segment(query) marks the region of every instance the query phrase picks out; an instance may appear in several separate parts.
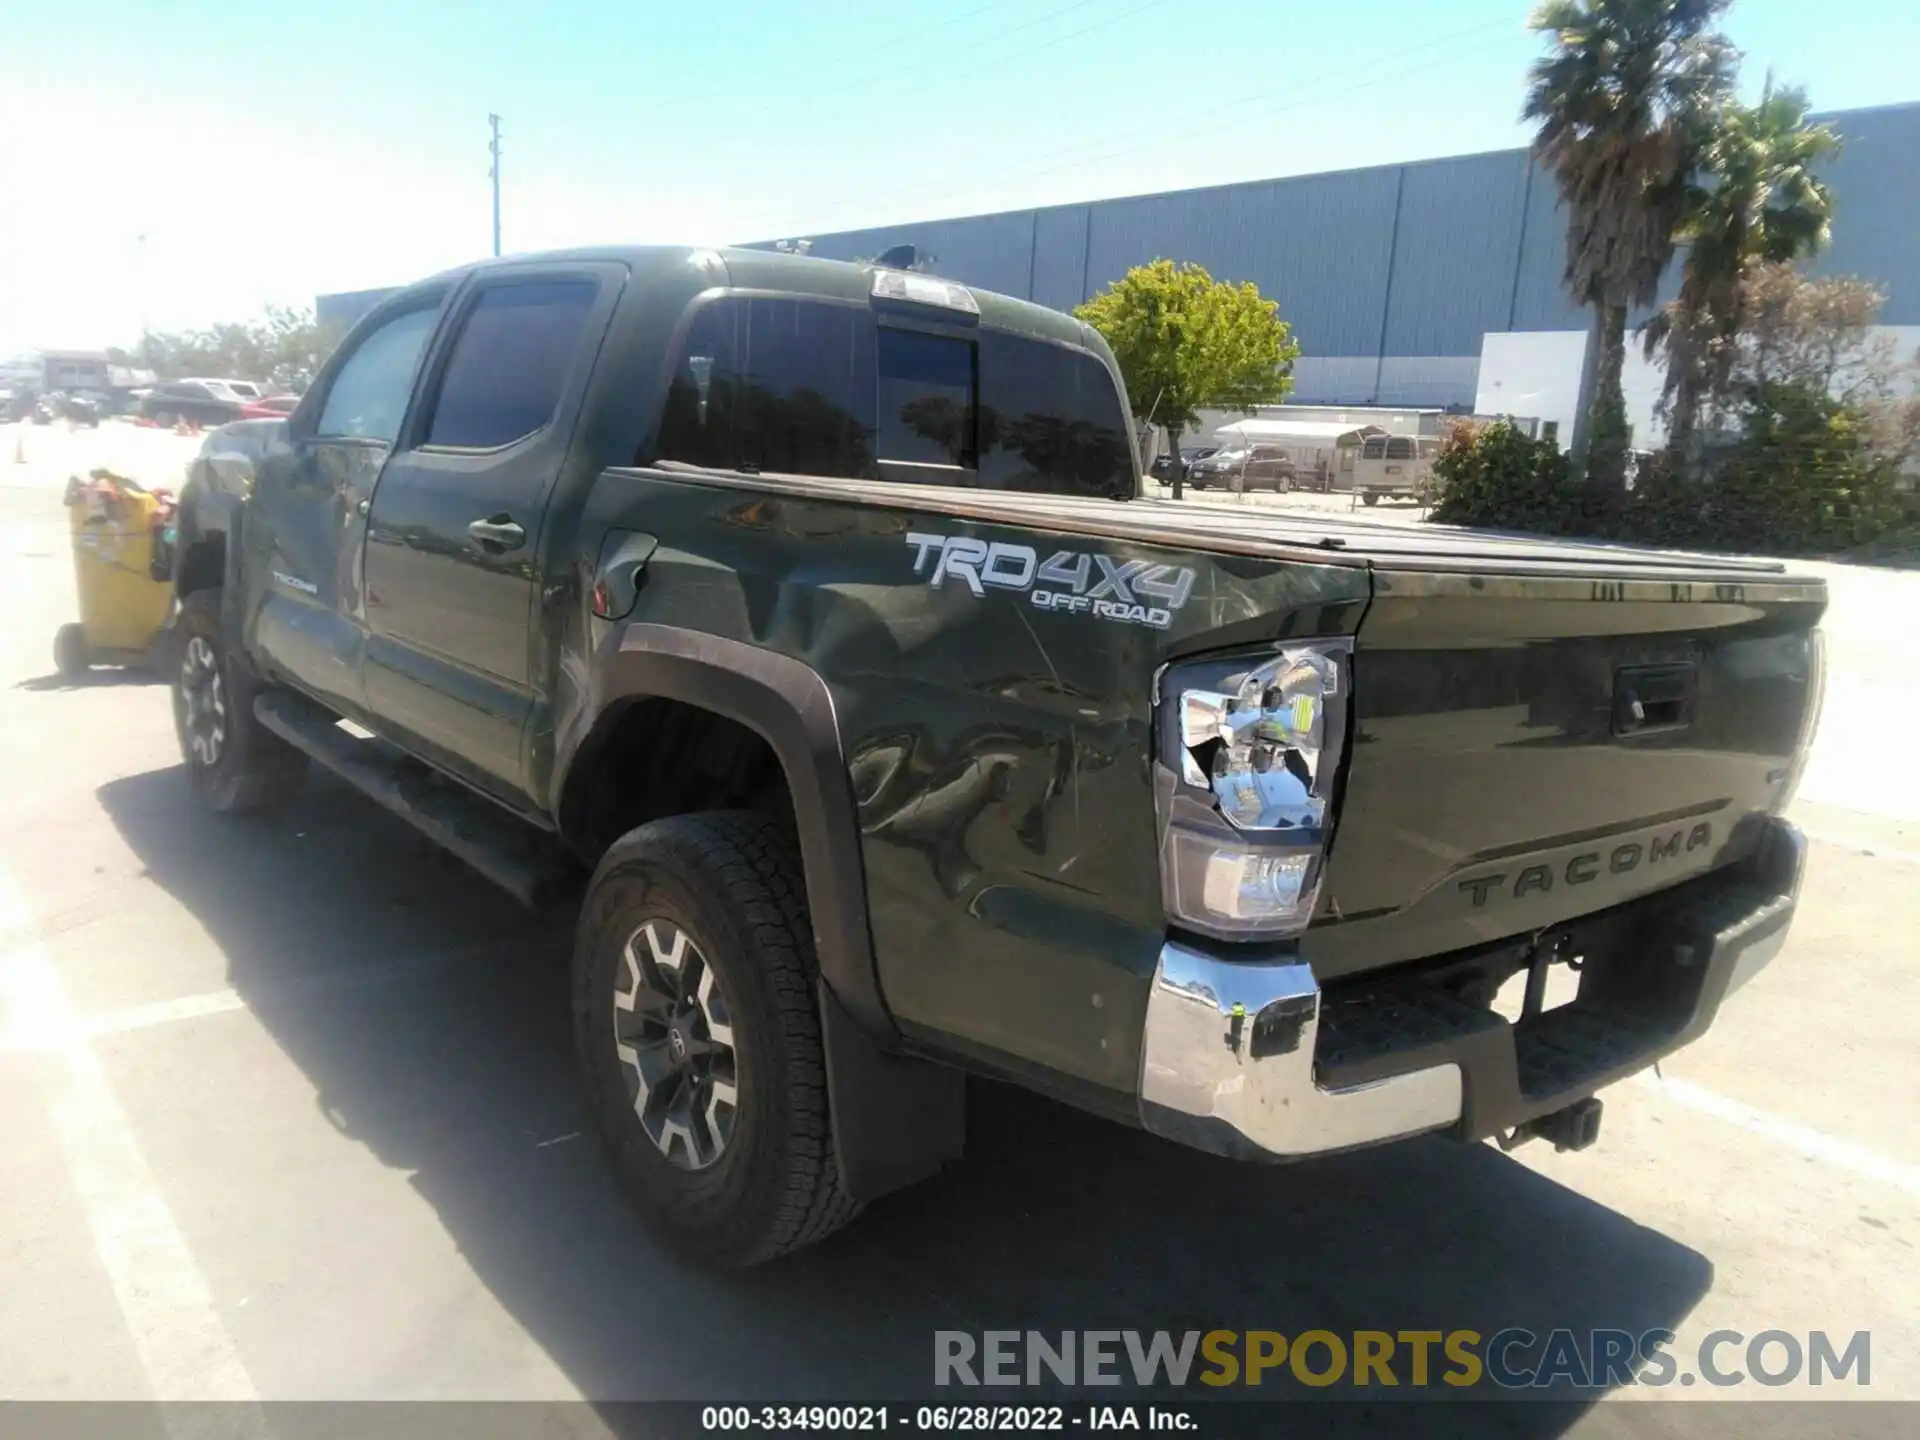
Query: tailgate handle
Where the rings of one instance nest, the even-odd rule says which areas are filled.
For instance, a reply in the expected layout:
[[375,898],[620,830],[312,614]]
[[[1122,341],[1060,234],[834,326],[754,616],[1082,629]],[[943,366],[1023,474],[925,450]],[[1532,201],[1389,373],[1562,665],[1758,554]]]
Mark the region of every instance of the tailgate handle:
[[1614,691],[1613,732],[1617,737],[1683,729],[1692,722],[1697,683],[1697,668],[1691,663],[1626,667],[1616,671]]

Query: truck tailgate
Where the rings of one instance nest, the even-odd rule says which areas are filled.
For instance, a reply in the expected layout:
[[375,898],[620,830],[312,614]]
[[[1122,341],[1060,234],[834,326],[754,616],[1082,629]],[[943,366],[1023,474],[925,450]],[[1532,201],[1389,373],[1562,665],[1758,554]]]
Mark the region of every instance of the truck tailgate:
[[[1375,555],[1375,597],[1358,632],[1354,661],[1352,751],[1319,910],[1303,946],[1317,973],[1330,978],[1547,928],[1749,856],[1764,818],[1782,804],[1818,698],[1819,650],[1812,633],[1826,605],[1823,584],[1780,577],[1778,568],[1646,555],[1634,566],[1601,548],[1535,544],[1494,555],[1501,537],[1460,542],[1456,556],[1424,537],[1424,564]],[[1578,573],[1604,561],[1615,579]]]

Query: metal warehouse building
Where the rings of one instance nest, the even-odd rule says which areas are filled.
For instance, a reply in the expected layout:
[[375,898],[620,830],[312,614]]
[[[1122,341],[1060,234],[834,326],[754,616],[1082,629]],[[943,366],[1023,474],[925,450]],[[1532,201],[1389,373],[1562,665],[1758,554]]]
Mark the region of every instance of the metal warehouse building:
[[[1201,263],[1219,278],[1253,282],[1278,304],[1302,348],[1293,401],[1337,405],[1475,407],[1487,337],[1535,331],[1499,348],[1502,364],[1530,371],[1549,361],[1578,363],[1577,333],[1588,323],[1561,286],[1565,228],[1552,178],[1522,148],[1462,157],[813,236],[812,254],[839,259],[869,258],[904,242],[931,256],[936,274],[1069,310],[1138,264],[1160,256]],[[1845,148],[1826,165],[1837,203],[1833,243],[1814,270],[1869,278],[1889,294],[1882,320],[1887,326],[1920,326],[1920,103],[1831,113],[1823,118],[1842,134]],[[318,297],[321,321],[351,322],[388,291],[378,290]],[[1496,388],[1489,408],[1540,415],[1554,413],[1543,397]]]
[[[1303,404],[1473,407],[1484,337],[1491,332],[1584,331],[1588,318],[1570,302],[1562,284],[1565,227],[1552,177],[1517,149],[1470,156],[814,236],[812,254],[838,259],[871,257],[904,242],[933,257],[935,274],[1069,310],[1135,266],[1160,256],[1201,263],[1218,278],[1253,282],[1279,305],[1302,348],[1293,400]],[[1837,198],[1833,244],[1813,270],[1869,278],[1889,294],[1883,324],[1920,326],[1920,103],[1840,112],[1821,117],[1844,137],[1844,149],[1826,167]]]

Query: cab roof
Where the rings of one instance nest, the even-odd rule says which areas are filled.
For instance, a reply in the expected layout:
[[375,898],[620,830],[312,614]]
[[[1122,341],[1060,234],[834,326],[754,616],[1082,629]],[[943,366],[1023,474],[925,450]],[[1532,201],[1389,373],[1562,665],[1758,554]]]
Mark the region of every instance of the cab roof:
[[[538,264],[573,262],[611,262],[625,265],[637,280],[660,277],[691,267],[714,271],[712,286],[865,301],[872,293],[873,277],[882,267],[760,249],[653,245],[575,247],[501,257],[451,269],[420,283],[454,280]],[[1089,325],[1057,310],[967,285],[979,306],[981,322],[991,328],[1088,348],[1106,356],[1106,346]]]

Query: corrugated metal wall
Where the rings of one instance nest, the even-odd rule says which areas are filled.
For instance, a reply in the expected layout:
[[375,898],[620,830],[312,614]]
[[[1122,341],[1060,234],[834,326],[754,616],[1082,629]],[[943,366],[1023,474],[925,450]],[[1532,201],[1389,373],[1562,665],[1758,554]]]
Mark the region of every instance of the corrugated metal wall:
[[[1331,403],[1472,404],[1482,335],[1490,331],[1583,329],[1588,320],[1563,291],[1564,227],[1552,178],[1535,170],[1523,149],[1449,159],[814,237],[814,254],[853,260],[907,241],[936,256],[936,273],[1067,310],[1140,263],[1163,256],[1202,263],[1218,277],[1252,281],[1277,302],[1305,352],[1296,375],[1296,396]],[[1816,270],[1870,277],[1890,295],[1882,320],[1894,325],[1920,321],[1920,103],[1828,115],[1847,143],[1828,171],[1838,197],[1834,244]]]
[[[1585,329],[1587,318],[1563,289],[1564,225],[1552,179],[1535,169],[1522,150],[966,218],[910,223],[815,237],[813,254],[844,260],[867,258],[905,242],[935,256],[938,274],[1069,310],[1137,264],[1162,256],[1200,262],[1221,278],[1252,281],[1277,302],[1305,352],[1296,372],[1296,399],[1340,404],[1437,405],[1473,403],[1483,333]],[[1846,147],[1827,167],[1838,200],[1833,244],[1815,270],[1868,277],[1886,290],[1885,325],[1920,325],[1920,103],[1829,114]],[[357,320],[386,290],[319,297],[321,321]]]
[[1920,325],[1920,108],[1920,104],[1846,112],[1827,118],[1845,139],[1841,153],[1830,162],[1827,177],[1835,190],[1836,210],[1831,247],[1812,268],[1816,273],[1860,276],[1874,280],[1889,294],[1880,323],[1901,326]]

